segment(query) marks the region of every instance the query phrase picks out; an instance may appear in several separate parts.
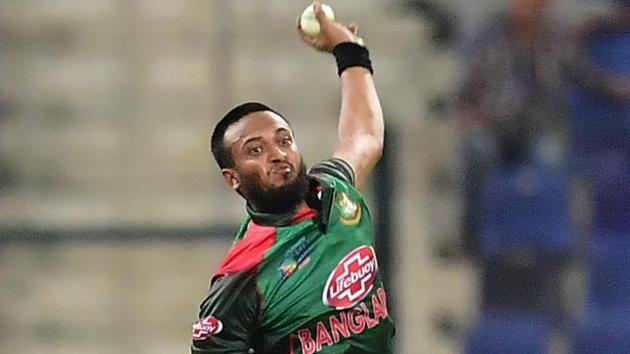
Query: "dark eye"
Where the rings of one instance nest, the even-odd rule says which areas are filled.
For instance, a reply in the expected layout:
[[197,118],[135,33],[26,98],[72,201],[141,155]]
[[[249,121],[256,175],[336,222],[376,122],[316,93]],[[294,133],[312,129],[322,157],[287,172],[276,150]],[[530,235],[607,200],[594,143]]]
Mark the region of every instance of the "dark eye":
[[292,144],[292,140],[291,137],[287,136],[286,136],[282,138],[281,137],[280,143],[283,145],[288,145]]
[[248,153],[251,155],[256,156],[262,153],[262,147],[258,146],[255,146],[248,149]]

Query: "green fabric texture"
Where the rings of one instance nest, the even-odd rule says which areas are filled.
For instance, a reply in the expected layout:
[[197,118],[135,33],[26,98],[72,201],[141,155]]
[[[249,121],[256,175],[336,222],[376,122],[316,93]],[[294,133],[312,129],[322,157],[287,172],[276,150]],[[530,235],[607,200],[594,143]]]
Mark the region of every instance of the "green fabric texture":
[[[222,275],[225,279],[213,284],[200,312],[200,318],[215,317],[224,322],[221,330],[210,336],[206,335],[193,342],[193,353],[242,353],[247,342],[258,353],[280,354],[347,353],[384,354],[391,353],[395,329],[387,310],[386,294],[376,260],[372,219],[363,197],[352,185],[354,178],[352,170],[343,160],[331,159],[315,165],[311,170],[317,189],[318,208],[316,216],[293,224],[287,223],[287,217],[276,218],[272,214],[268,220],[280,220],[282,226],[271,226],[271,232],[275,232],[275,239],[264,252],[262,260],[255,269],[248,269],[246,278],[240,273]],[[251,214],[244,221],[235,239],[235,246],[245,241],[252,226]],[[254,329],[247,323],[238,323],[238,318],[250,318],[254,308],[258,314]],[[221,281],[232,289],[238,289],[232,282],[241,282],[241,279],[250,279],[237,291],[221,291]],[[256,214],[256,221],[265,215]],[[235,342],[230,346],[231,337]]]
[[[329,208],[327,232],[321,233],[315,218],[298,224],[277,228],[277,241],[265,254],[265,259],[259,267],[258,285],[263,299],[263,316],[261,327],[268,340],[294,335],[296,347],[314,345],[315,352],[326,353],[343,353],[347,352],[368,353],[386,353],[390,351],[393,325],[389,316],[375,320],[372,295],[381,306],[377,291],[385,292],[379,275],[375,279],[370,292],[366,293],[355,305],[340,311],[323,303],[324,288],[332,272],[343,258],[357,248],[364,246],[374,247],[374,242],[371,217],[363,198],[354,188],[344,181],[326,174],[318,176],[329,186],[322,194],[332,193],[332,206],[323,208],[324,213]],[[363,307],[368,308],[368,313],[362,316],[364,322],[367,315],[371,320],[370,325],[379,324],[370,329],[365,323],[363,330],[359,331],[362,326],[357,318],[358,325],[354,326],[358,333],[351,330],[346,331],[344,326],[334,334],[331,328],[331,321],[347,322],[347,315],[342,315],[338,312],[354,311]],[[282,272],[283,266],[293,270],[290,275]],[[303,348],[305,352],[310,352],[309,348]],[[299,330],[303,336],[297,335]],[[347,332],[351,334],[345,339]],[[313,342],[309,341],[308,333]]]

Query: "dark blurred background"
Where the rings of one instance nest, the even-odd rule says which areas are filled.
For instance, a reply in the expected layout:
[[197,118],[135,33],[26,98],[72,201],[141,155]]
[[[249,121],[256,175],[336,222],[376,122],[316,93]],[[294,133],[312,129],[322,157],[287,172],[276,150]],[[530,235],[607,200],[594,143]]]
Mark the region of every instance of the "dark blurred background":
[[[387,119],[387,151],[366,192],[376,218],[381,263],[388,276],[392,309],[398,326],[398,353],[630,353],[630,0],[333,0],[329,2],[342,22],[356,21],[374,60],[376,82]],[[235,104],[251,99],[265,102],[290,118],[306,161],[311,164],[332,154],[340,96],[333,58],[311,51],[296,37],[294,19],[309,3],[305,1],[0,0],[0,353],[186,353],[200,300],[244,213],[244,203],[225,186],[206,146],[214,122]]]

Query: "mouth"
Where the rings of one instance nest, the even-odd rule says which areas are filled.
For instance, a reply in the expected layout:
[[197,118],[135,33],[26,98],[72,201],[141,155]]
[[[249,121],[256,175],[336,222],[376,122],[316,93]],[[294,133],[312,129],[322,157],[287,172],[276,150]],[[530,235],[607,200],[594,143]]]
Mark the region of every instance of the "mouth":
[[292,165],[288,163],[278,163],[273,166],[270,170],[270,174],[281,174],[285,175],[290,173],[294,170],[293,169]]

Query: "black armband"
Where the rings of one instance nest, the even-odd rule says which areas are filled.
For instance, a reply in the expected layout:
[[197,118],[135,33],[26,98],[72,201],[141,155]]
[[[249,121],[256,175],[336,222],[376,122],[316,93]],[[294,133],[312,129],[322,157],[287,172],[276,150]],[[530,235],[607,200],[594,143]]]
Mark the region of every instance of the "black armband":
[[373,69],[372,67],[368,49],[354,42],[344,42],[335,46],[332,52],[336,59],[338,70],[338,74],[341,75],[344,70],[348,68],[357,66],[367,68],[373,75]]

